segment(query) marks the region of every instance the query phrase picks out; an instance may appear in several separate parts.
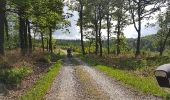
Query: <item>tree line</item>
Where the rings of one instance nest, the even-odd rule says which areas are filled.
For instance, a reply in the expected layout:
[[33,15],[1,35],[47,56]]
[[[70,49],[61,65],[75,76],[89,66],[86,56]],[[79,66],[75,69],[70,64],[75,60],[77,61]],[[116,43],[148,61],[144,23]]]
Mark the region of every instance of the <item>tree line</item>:
[[[94,40],[91,42],[95,42],[95,54],[98,55],[98,53],[101,57],[103,54],[103,46],[102,39],[103,41],[102,33],[102,29],[106,29],[107,31],[107,51],[109,55],[110,53],[110,43],[111,35],[116,34],[116,53],[117,55],[121,54],[121,50],[122,38],[124,38],[124,34],[123,31],[125,27],[129,25],[133,25],[137,33],[137,38],[135,46],[136,46],[136,50],[135,55],[136,57],[140,57],[141,51],[141,38],[142,34],[141,34],[143,22],[145,20],[151,20],[154,16],[155,18],[155,13],[161,12],[161,8],[166,7],[167,9],[166,13],[169,13],[169,1],[167,0],[77,0],[76,9],[79,13],[79,20],[78,25],[80,26],[81,38],[81,43],[83,55],[85,52],[83,40],[85,38],[89,40],[89,41]],[[160,32],[162,29],[160,22],[161,23],[165,23],[164,28],[166,28],[162,34],[167,34],[165,38],[161,37],[164,39],[158,39],[162,41],[160,49],[160,55],[162,55],[161,51],[162,52],[165,48],[165,45],[167,42],[168,37],[169,39],[169,32],[167,32],[167,23],[166,23],[169,19],[167,14],[163,14],[165,15],[160,15],[163,17],[162,22],[159,21],[161,20],[158,20],[161,29]]]
[[63,10],[64,4],[62,0],[0,0],[0,55],[4,55],[5,53],[5,44],[13,44],[9,41],[12,41],[12,37],[17,38],[19,43],[18,45],[21,50],[21,52],[23,55],[27,54],[31,54],[33,49],[34,45],[33,41],[35,41],[37,34],[41,39],[41,47],[43,48],[43,52],[45,50],[44,41],[45,38],[47,41],[47,50],[52,53],[53,51],[52,36],[54,31],[58,29],[62,28],[67,25],[68,25],[68,21],[65,20],[65,15],[63,14]]

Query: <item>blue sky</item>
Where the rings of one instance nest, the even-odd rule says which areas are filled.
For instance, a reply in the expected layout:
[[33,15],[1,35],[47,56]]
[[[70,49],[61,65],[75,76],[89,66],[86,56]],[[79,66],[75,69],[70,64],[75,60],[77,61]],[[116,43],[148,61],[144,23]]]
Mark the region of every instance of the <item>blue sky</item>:
[[[72,40],[80,39],[80,35],[79,28],[76,24],[79,17],[78,16],[78,12],[74,11],[69,11],[67,7],[64,7],[64,11],[65,13],[68,12],[72,13],[74,16],[68,19],[71,23],[71,27],[68,28],[70,32],[70,33],[67,32],[66,34],[66,31],[56,30],[53,35],[55,37],[53,38],[60,39],[74,39]],[[148,22],[147,20],[144,20],[142,23],[142,36],[148,36],[146,35],[156,34],[159,29],[159,28],[158,24],[153,27],[146,27],[146,25]],[[124,35],[128,38],[135,38],[137,37],[137,33],[133,25],[130,25],[126,27],[123,32],[124,32]],[[154,20],[150,20],[149,19],[149,23],[157,23],[156,19],[153,19]],[[107,34],[105,30],[103,30],[102,33],[103,36],[107,36],[105,35]],[[156,17],[158,14],[158,13],[154,15],[152,15]],[[166,11],[164,10],[166,9],[162,9],[162,12]]]

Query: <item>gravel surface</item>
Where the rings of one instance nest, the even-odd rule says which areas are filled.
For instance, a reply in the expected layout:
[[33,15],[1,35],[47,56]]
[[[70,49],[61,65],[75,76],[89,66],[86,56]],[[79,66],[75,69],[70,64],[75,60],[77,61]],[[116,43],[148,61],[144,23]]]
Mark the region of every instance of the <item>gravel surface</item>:
[[110,99],[111,100],[161,100],[161,98],[156,97],[149,95],[145,95],[139,94],[139,93],[121,85],[120,82],[117,81],[109,77],[108,77],[102,73],[93,68],[89,67],[86,63],[82,62],[80,59],[76,58],[76,60],[78,60],[81,64],[84,70],[86,70],[86,72],[90,74],[90,75],[97,84],[99,84],[103,91],[104,91],[109,95]]
[[61,71],[60,70],[60,75],[57,77],[56,78],[51,88],[44,98],[44,99],[49,100],[161,100],[161,98],[149,95],[144,95],[137,92],[133,90],[121,85],[120,82],[117,81],[107,76],[93,68],[89,66],[85,63],[81,61],[81,60],[77,58],[70,60],[67,57],[64,62],[64,65]]
[[45,97],[46,100],[75,100],[76,98],[76,92],[75,85],[76,83],[74,75],[73,74],[74,70],[73,66],[74,67],[67,58],[66,58],[64,62],[65,62],[63,67],[62,68],[58,77],[56,77],[50,90]]

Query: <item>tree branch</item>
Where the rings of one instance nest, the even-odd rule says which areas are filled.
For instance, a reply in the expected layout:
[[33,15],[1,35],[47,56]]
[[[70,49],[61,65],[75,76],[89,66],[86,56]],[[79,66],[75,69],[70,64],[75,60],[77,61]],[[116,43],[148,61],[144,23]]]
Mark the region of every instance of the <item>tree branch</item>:
[[129,0],[130,12],[132,16],[132,20],[135,28],[136,30],[137,32],[138,30],[135,20],[134,10],[131,8],[130,0]]

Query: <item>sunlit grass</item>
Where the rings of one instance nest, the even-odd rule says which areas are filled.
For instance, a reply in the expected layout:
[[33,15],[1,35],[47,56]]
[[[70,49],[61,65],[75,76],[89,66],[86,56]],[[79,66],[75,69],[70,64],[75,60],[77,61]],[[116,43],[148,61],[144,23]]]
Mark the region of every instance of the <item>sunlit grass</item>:
[[163,89],[159,87],[159,86],[156,81],[153,77],[142,77],[138,76],[133,73],[131,73],[127,71],[116,69],[112,68],[107,66],[97,65],[95,68],[105,73],[109,76],[121,81],[122,82],[130,86],[139,91],[144,92],[142,93],[152,94],[156,96],[159,96],[164,97],[168,95],[169,93]]
[[55,78],[59,73],[61,66],[62,62],[60,61],[59,61],[49,69],[48,73],[45,74],[40,80],[36,82],[35,86],[26,92],[25,95],[24,95],[19,99],[22,100],[42,100],[48,90],[52,84],[52,83]]

